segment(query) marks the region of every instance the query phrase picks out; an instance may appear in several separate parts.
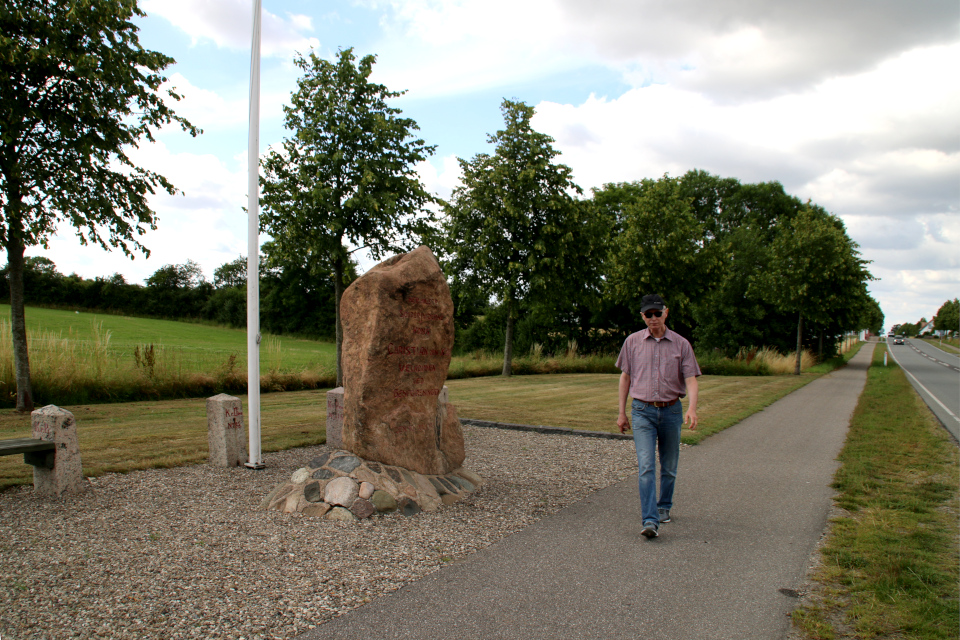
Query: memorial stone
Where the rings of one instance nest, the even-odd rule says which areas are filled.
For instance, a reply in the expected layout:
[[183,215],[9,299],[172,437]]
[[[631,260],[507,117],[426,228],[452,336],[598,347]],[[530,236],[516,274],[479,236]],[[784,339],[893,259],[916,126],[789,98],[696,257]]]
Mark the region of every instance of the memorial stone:
[[208,424],[209,463],[215,466],[226,467],[241,466],[246,456],[244,444],[244,426],[241,399],[224,394],[220,394],[207,399],[206,405]]
[[340,301],[343,332],[342,364],[344,376],[342,447],[367,460],[398,466],[425,474],[446,474],[460,467],[465,457],[462,431],[453,406],[445,401],[444,386],[453,347],[453,305],[446,279],[430,249],[423,246],[411,252],[396,256],[374,267],[348,287]]
[[35,491],[39,495],[49,497],[59,497],[71,493],[80,493],[89,489],[89,482],[83,475],[75,418],[71,412],[53,405],[48,405],[31,412],[32,438],[55,442],[53,469],[33,466]]

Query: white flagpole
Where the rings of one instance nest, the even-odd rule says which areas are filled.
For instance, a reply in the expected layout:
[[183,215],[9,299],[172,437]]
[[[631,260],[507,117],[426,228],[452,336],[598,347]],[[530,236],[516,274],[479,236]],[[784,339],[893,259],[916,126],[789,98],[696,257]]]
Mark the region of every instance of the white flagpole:
[[254,0],[250,74],[249,123],[248,148],[248,251],[247,274],[247,343],[248,365],[248,409],[249,459],[245,466],[255,469],[265,468],[261,458],[260,405],[260,364],[259,351],[260,337],[259,314],[259,186],[258,182],[259,142],[260,61],[261,23],[261,0]]

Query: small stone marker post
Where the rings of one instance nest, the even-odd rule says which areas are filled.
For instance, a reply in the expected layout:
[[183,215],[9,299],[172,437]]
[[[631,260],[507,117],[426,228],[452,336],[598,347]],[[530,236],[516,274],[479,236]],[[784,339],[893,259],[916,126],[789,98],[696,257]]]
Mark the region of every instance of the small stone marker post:
[[338,387],[327,392],[326,396],[327,402],[326,429],[326,445],[336,449],[342,448],[342,431],[344,416],[344,387]]
[[207,399],[206,404],[208,423],[209,463],[215,466],[225,467],[242,466],[246,455],[244,444],[244,429],[242,405],[240,399],[226,394],[220,394]]
[[80,493],[89,489],[89,483],[83,475],[75,418],[71,412],[51,404],[31,412],[32,432],[33,438],[55,442],[54,468],[49,469],[34,465],[34,484],[36,493],[41,496],[56,497],[71,493]]

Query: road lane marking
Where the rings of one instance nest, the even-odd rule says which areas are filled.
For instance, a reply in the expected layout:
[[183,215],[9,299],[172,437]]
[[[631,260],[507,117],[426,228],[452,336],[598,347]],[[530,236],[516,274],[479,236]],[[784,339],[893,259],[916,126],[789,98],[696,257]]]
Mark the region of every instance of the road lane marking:
[[933,394],[911,373],[901,365],[895,355],[892,356],[903,371],[912,379],[941,407],[955,420],[960,424],[960,419]]

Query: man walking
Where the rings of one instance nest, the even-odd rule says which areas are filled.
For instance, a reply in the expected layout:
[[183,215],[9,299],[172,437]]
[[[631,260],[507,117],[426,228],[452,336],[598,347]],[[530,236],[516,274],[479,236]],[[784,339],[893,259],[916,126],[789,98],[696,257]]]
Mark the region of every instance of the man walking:
[[[660,524],[669,523],[678,464],[681,427],[688,422],[691,430],[697,427],[698,376],[702,374],[688,340],[665,327],[669,309],[660,295],[644,295],[641,302],[641,313],[647,328],[627,337],[615,365],[622,371],[619,383],[619,407],[618,426],[621,433],[632,427],[639,466],[639,486],[643,527],[640,534],[648,538],[658,537]],[[656,454],[659,449],[660,461],[660,496],[656,496]],[[684,418],[680,399],[689,393],[688,409]],[[627,398],[632,398],[630,421],[626,415]]]

